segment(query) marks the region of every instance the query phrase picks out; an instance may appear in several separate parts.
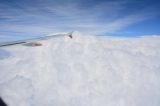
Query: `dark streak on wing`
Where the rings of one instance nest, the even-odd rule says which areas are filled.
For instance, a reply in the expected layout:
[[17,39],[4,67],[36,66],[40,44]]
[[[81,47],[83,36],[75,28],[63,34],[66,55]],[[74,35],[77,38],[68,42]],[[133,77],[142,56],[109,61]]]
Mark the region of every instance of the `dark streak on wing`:
[[27,43],[25,42],[14,42],[16,43],[12,43],[0,44],[0,47],[9,46],[13,45]]

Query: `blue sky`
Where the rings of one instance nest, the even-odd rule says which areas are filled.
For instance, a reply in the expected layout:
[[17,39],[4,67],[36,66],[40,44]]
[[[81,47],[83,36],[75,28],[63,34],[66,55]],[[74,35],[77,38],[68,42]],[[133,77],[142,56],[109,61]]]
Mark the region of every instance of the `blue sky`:
[[50,33],[65,32],[69,32],[75,30],[98,35],[124,36],[130,36],[153,35],[160,35],[160,11],[159,13],[160,7],[160,1],[156,0],[0,0],[0,38],[10,38],[8,37],[18,38],[23,37],[21,38],[37,36],[42,36]]

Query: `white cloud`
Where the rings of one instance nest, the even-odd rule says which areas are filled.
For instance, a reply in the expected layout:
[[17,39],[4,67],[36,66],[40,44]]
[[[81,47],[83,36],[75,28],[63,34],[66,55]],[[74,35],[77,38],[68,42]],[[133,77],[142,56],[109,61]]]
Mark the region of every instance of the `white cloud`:
[[20,45],[0,49],[0,93],[2,98],[8,105],[15,106],[85,106],[153,106],[159,106],[160,102],[160,70],[160,37],[126,38],[120,38],[92,36],[84,36],[77,32],[75,32],[72,40],[68,37],[41,41],[44,46],[34,48]]

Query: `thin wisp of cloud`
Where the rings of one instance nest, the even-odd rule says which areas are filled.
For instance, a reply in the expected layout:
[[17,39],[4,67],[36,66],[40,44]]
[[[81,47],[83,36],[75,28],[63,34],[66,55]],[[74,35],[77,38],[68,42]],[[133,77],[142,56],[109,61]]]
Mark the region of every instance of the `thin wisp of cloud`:
[[113,33],[122,29],[123,29],[128,26],[145,20],[150,19],[156,16],[156,14],[150,14],[150,12],[146,12],[146,8],[144,8],[140,11],[131,11],[131,13],[125,13],[126,9],[129,7],[126,5],[132,2],[130,0],[122,1],[117,0],[115,1],[103,1],[95,3],[94,4],[82,1],[77,0],[73,1],[74,0],[69,0],[68,2],[64,2],[63,0],[58,1],[54,1],[46,0],[47,1],[36,0],[32,3],[27,1],[20,2],[17,0],[14,2],[9,2],[1,4],[0,5],[0,20],[1,18],[0,25],[0,32],[7,35],[11,33],[12,32],[17,32],[17,34],[32,36],[37,35],[41,35],[50,33],[55,32],[66,32],[74,30],[78,30],[84,32],[95,34],[107,33],[108,32],[113,32]]

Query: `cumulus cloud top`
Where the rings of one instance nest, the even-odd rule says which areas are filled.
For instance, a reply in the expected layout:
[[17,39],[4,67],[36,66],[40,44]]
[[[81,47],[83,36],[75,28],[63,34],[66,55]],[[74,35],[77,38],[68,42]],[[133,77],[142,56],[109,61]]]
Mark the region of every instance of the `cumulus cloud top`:
[[72,40],[68,37],[64,37],[42,41],[43,46],[37,47],[31,47],[20,45],[4,48],[0,52],[10,52],[9,56],[4,57],[0,59],[0,96],[11,106],[54,106],[52,105],[61,106],[112,106],[110,105],[121,106],[119,105],[128,106],[159,106],[160,102],[160,95],[159,91],[160,85],[160,71],[159,73],[160,65],[160,37],[125,38],[121,38],[89,36],[82,36],[81,33],[75,32]]

